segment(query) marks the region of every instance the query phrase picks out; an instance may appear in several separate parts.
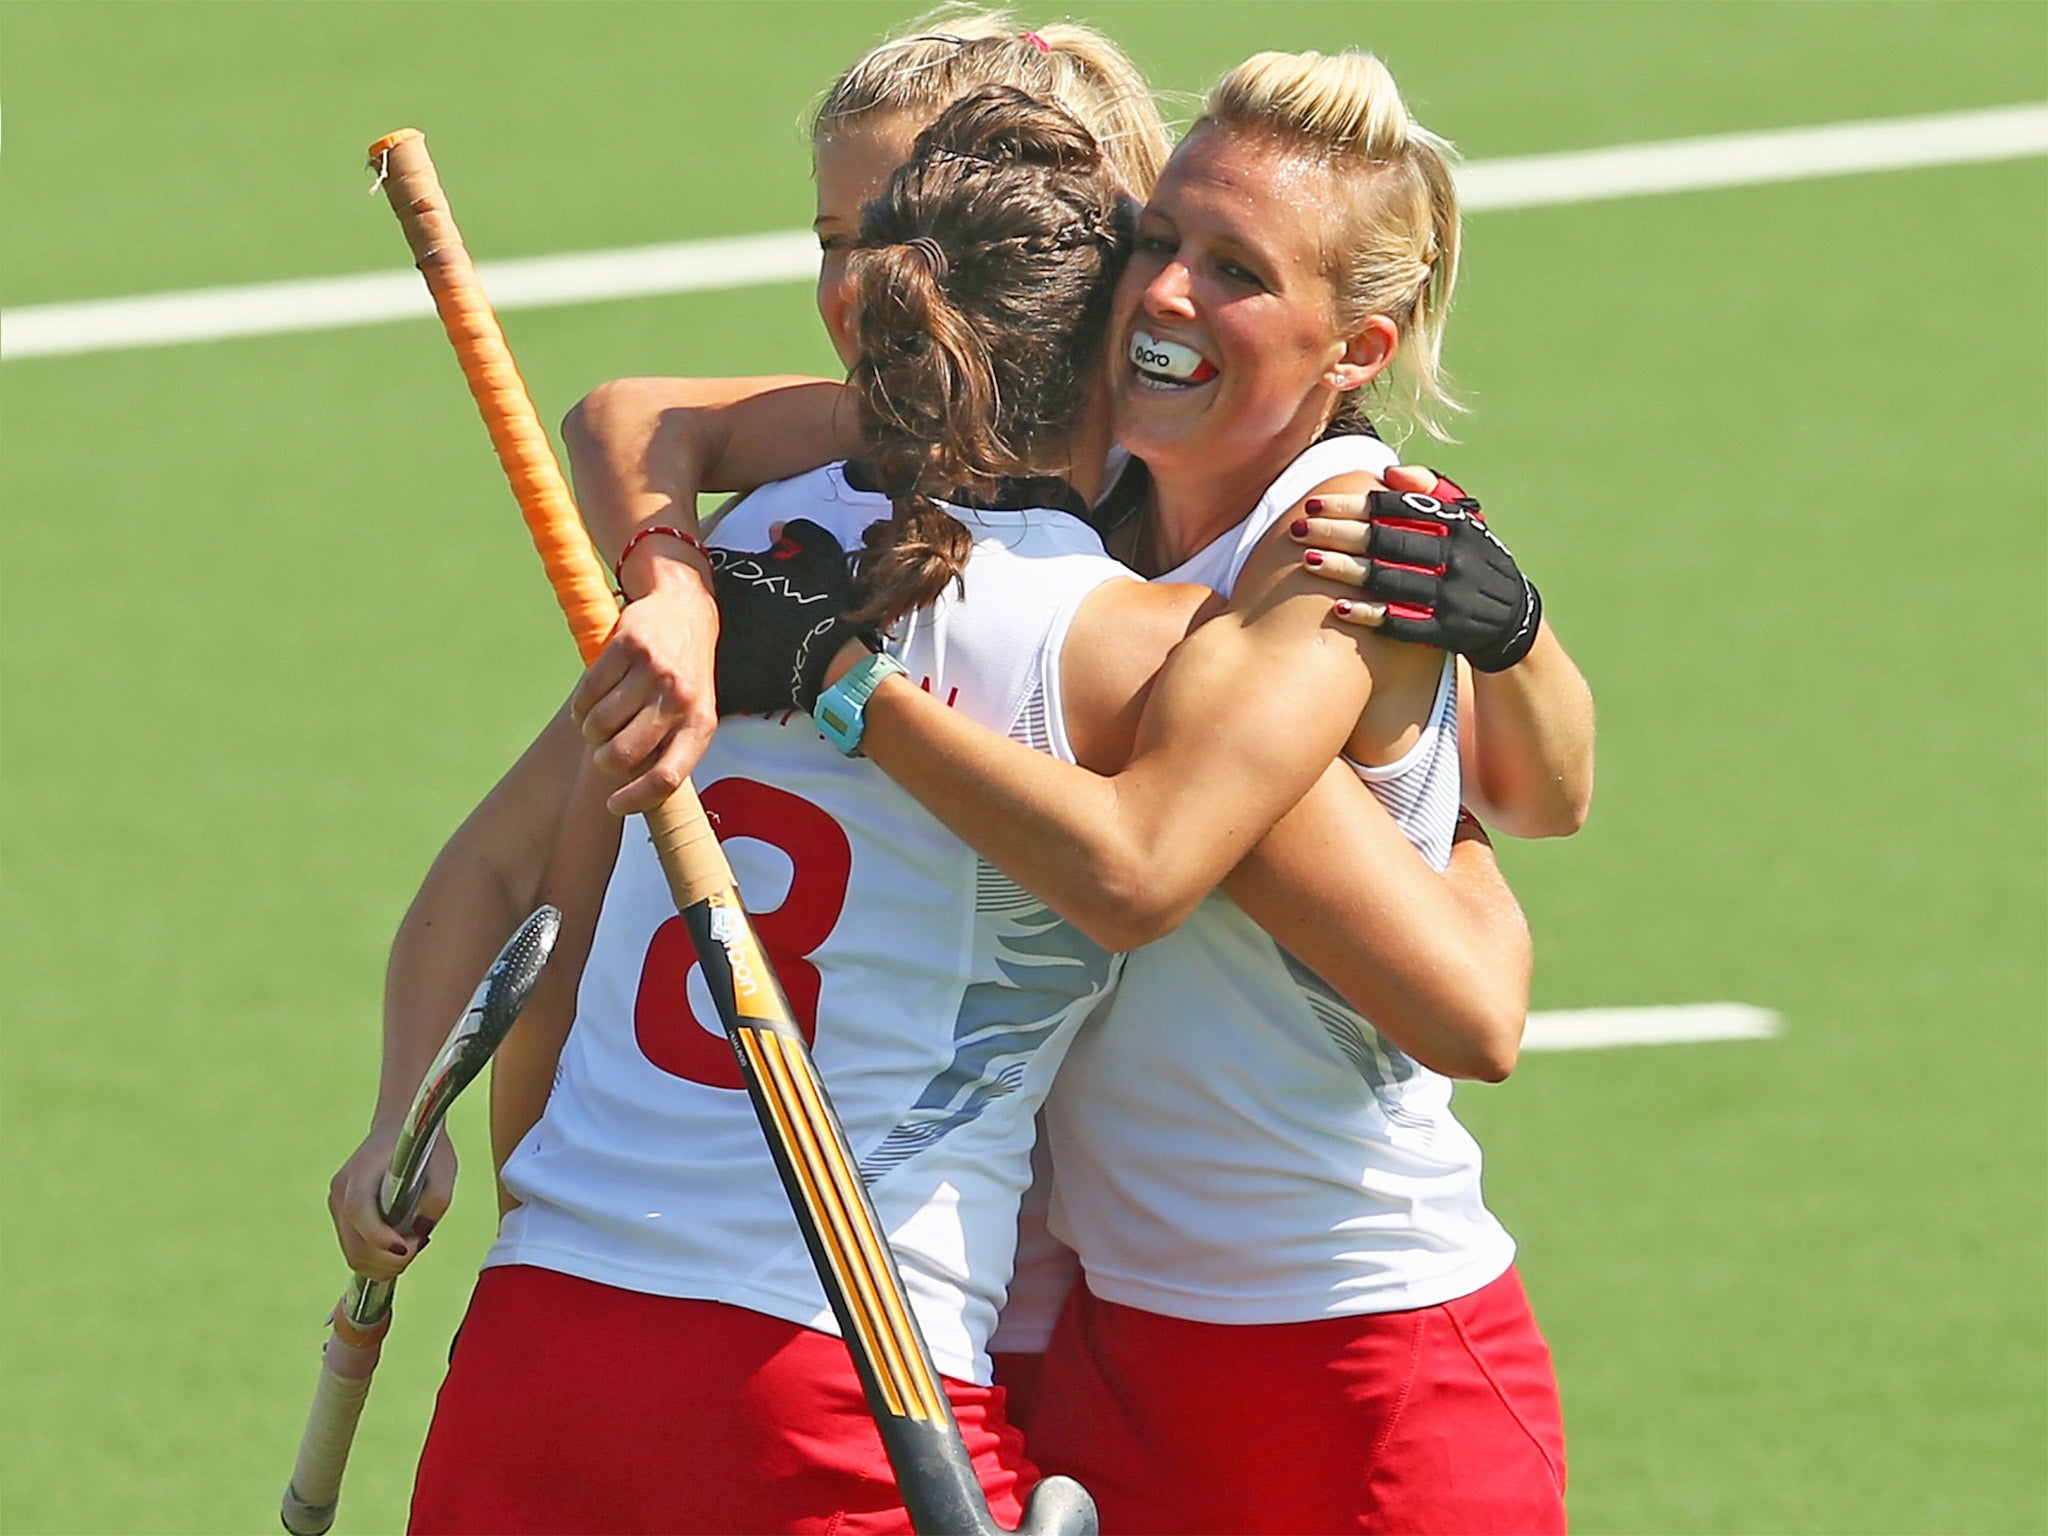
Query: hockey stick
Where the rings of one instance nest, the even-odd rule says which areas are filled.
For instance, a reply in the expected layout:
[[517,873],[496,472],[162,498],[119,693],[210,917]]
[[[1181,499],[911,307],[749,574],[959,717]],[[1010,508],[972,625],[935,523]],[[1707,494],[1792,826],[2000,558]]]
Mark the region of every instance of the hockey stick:
[[[380,1190],[379,1206],[389,1226],[409,1234],[426,1178],[427,1163],[453,1101],[481,1071],[523,1009],[559,935],[561,913],[545,905],[529,916],[500,951],[426,1072],[405,1119]],[[344,1470],[390,1320],[396,1280],[373,1280],[357,1272],[331,1318],[332,1330],[291,1480],[280,1499],[280,1519],[292,1536],[320,1536],[332,1526]]]
[[[818,1071],[739,897],[729,864],[688,781],[647,817],[652,839],[779,1173],[866,1395],[913,1527],[922,1536],[999,1534],[913,1313],[896,1263]],[[368,153],[416,258],[586,664],[596,656],[616,623],[617,608],[549,443],[460,237],[421,134],[408,128],[377,141]],[[1092,1501],[1078,1483],[1054,1476],[1034,1488],[1020,1531],[1036,1536],[1092,1536],[1098,1526]]]

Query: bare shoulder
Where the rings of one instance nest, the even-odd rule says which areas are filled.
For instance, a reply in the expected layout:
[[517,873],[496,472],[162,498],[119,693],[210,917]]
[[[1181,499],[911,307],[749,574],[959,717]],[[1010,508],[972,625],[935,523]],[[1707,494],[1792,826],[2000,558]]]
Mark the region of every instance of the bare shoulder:
[[1351,471],[1325,479],[1303,495],[1266,530],[1247,562],[1234,591],[1232,607],[1241,610],[1270,597],[1278,584],[1291,577],[1297,577],[1301,569],[1301,547],[1290,534],[1290,524],[1310,514],[1306,504],[1319,498],[1338,495],[1360,496],[1385,487],[1382,481],[1365,471]]
[[1104,582],[1085,599],[1068,632],[1061,659],[1062,704],[1070,739],[1082,764],[1098,772],[1114,772],[1128,759],[1137,723],[1154,677],[1176,645],[1221,603],[1209,589],[1184,583],[1151,583],[1135,580]]

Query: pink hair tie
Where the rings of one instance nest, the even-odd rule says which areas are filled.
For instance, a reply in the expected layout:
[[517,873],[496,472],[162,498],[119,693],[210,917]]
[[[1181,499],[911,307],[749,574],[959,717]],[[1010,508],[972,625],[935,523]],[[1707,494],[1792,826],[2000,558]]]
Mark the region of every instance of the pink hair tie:
[[1047,41],[1040,35],[1034,31],[1027,31],[1019,35],[1019,40],[1025,42],[1043,54],[1049,54],[1053,51]]

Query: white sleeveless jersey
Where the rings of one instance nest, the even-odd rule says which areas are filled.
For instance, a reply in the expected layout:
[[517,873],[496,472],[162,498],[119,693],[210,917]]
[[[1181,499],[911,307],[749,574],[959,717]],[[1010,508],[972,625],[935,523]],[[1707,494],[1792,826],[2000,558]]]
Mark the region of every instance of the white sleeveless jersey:
[[[1111,987],[1119,962],[983,862],[865,760],[843,758],[800,712],[726,719],[693,776],[800,1022],[815,1020],[814,1050],[941,1372],[986,1383],[985,1345],[1011,1273],[1019,1198],[1028,1181],[1035,1113],[1076,1029]],[[518,1200],[486,1262],[534,1264],[642,1292],[727,1302],[831,1333],[837,1331],[641,821],[629,824],[581,984],[576,1017],[545,1115],[508,1162],[504,1179]],[[1069,622],[1082,600],[1105,580],[1129,577],[1081,521],[1057,510],[955,510],[975,536],[964,585],[904,622],[889,647],[916,680],[977,721],[1071,760],[1059,705],[1058,660]],[[759,491],[722,520],[714,541],[742,550],[767,546],[771,522],[809,516],[849,545],[889,508],[884,498],[851,488],[837,466]]]
[[1400,461],[1394,450],[1377,438],[1361,434],[1345,434],[1317,441],[1296,458],[1269,487],[1246,518],[1177,567],[1155,578],[1162,582],[1198,583],[1226,596],[1231,593],[1250,555],[1278,519],[1322,483],[1344,473],[1361,472],[1378,476]]
[[[1079,1253],[1092,1291],[1108,1300],[1161,1314],[1223,1324],[1269,1324],[1433,1305],[1473,1292],[1511,1263],[1514,1243],[1481,1201],[1479,1147],[1450,1112],[1451,1083],[1402,1052],[1219,892],[1210,895],[1175,933],[1132,953],[1111,1007],[1077,1043],[1045,1110],[1054,1166],[1050,1230]],[[1393,765],[1355,769],[1430,863],[1446,865],[1460,797],[1454,660],[1447,656],[1431,716],[1415,746]],[[1161,579],[1201,581],[1227,593],[1271,523],[1323,481],[1346,470],[1383,471],[1396,457],[1374,438],[1340,437],[1315,444],[1275,482],[1246,522]],[[1006,1316],[1004,1328],[1019,1339],[1036,1330]]]

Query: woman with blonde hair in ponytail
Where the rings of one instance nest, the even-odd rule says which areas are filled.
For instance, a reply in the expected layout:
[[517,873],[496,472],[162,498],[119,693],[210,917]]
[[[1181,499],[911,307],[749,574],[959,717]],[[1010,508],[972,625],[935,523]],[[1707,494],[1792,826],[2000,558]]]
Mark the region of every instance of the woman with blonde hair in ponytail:
[[[1150,495],[1107,545],[1142,572],[1208,585],[1231,602],[1178,647],[1135,711],[1127,765],[1104,776],[1000,740],[900,678],[883,681],[864,702],[864,751],[990,862],[1102,942],[1132,949],[1111,1006],[1078,1038],[1044,1112],[1054,1177],[1051,1226],[1083,1266],[1046,1360],[1029,1442],[1044,1466],[1083,1479],[1113,1532],[1554,1531],[1564,1528],[1562,1427],[1550,1358],[1512,1265],[1514,1244],[1481,1199],[1479,1148],[1450,1111],[1452,1077],[1503,1078],[1515,1063],[1526,1000],[1509,961],[1413,978],[1414,911],[1360,901],[1345,952],[1274,875],[1331,830],[1286,814],[1340,754],[1430,865],[1442,868],[1462,836],[1458,727],[1474,678],[1442,652],[1395,639],[1379,612],[1336,616],[1301,566],[1300,543],[1322,513],[1370,494],[1394,457],[1363,422],[1368,393],[1432,426],[1452,404],[1438,362],[1461,240],[1445,145],[1412,122],[1385,68],[1373,57],[1266,54],[1227,74],[1152,192],[1111,318],[1110,408],[1119,441],[1150,470]],[[1507,697],[1501,715],[1564,662],[1533,606],[1476,665]],[[1460,511],[1411,497],[1417,530],[1454,521]],[[726,644],[753,647],[758,629],[741,626]],[[849,644],[828,676],[858,661]]]

